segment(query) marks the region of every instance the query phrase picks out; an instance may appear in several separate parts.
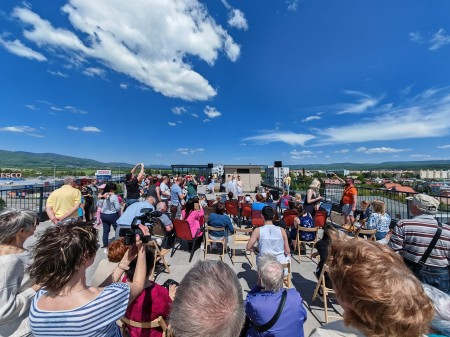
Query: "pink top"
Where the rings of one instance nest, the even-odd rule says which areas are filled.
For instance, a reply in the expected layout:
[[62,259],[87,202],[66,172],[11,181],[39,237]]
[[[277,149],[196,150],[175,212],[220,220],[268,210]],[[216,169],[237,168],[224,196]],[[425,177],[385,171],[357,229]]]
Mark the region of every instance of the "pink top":
[[205,210],[202,209],[198,210],[193,210],[186,219],[185,216],[185,210],[182,211],[182,219],[187,220],[190,226],[192,237],[198,237],[202,234],[199,230],[201,226],[200,221],[201,218],[204,217],[204,211]]
[[[141,293],[128,307],[126,311],[125,316],[131,320],[139,322],[149,322],[161,316],[167,321],[170,311],[172,301],[169,296],[169,292],[167,288],[161,286],[153,282],[149,287],[145,288]],[[160,328],[156,329],[138,328],[128,326],[130,337],[162,337],[162,331]]]

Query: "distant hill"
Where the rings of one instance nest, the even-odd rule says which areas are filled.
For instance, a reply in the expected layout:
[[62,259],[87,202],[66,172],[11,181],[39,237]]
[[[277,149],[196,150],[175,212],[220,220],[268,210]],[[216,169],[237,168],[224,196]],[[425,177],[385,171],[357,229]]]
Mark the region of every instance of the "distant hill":
[[395,169],[412,170],[429,169],[433,169],[450,170],[450,160],[431,160],[429,161],[407,161],[374,163],[343,163],[321,164],[295,165],[289,165],[290,169],[293,170],[303,169],[304,168],[308,170],[319,170],[328,171],[345,169],[350,170],[366,170]]
[[[118,162],[110,162],[106,163],[94,160],[50,153],[35,153],[20,151],[12,151],[0,150],[0,168],[5,167],[31,168],[38,167],[51,167],[56,166],[60,168],[96,168],[98,169],[112,167],[117,167],[130,168],[134,166],[133,164]],[[153,168],[150,165],[149,168]]]

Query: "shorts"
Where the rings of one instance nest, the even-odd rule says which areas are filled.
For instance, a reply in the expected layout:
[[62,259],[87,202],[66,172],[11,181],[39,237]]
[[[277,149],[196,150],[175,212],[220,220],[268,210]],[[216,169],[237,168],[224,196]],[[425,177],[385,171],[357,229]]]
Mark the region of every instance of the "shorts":
[[346,216],[353,216],[352,205],[348,204],[344,204],[342,207],[342,213]]

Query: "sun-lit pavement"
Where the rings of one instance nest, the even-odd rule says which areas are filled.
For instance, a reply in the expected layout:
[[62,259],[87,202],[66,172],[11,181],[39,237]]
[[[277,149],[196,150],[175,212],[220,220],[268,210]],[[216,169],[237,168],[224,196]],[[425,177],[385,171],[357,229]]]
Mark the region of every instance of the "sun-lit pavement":
[[[308,316],[305,326],[305,335],[307,336],[314,328],[324,324],[324,318],[323,303],[318,297],[313,303],[311,300],[314,289],[316,285],[316,278],[313,273],[317,265],[316,260],[313,261],[308,257],[302,254],[301,263],[298,262],[298,252],[291,259],[292,287],[296,288],[300,293],[303,299],[305,307],[308,312]],[[172,279],[179,282],[191,267],[198,261],[203,260],[204,251],[198,248],[195,252],[192,260],[189,264],[189,252],[179,248],[175,253],[173,257],[170,257],[170,251],[165,257],[170,266],[171,273],[169,275],[163,270],[157,274],[156,282],[161,284],[168,279]],[[256,268],[252,267],[248,259],[244,256],[243,245],[239,245],[236,251],[237,256],[232,261],[229,255],[225,256],[224,261],[232,267],[236,273],[240,281],[243,291],[244,298],[249,290],[256,284],[257,280]],[[100,248],[93,264],[87,271],[87,279],[89,283],[100,261],[106,257],[105,250]],[[26,243],[26,247],[33,244],[36,240],[36,237],[49,226],[51,226],[50,222],[44,222],[39,225],[34,236],[30,238]],[[341,308],[334,299],[330,302],[329,309],[329,314],[339,316],[336,312],[332,312],[333,308],[342,313]],[[207,259],[220,259],[219,255],[214,255],[208,254]],[[233,241],[230,237],[229,246],[233,248]],[[102,235],[102,228],[99,228],[99,240]],[[310,250],[308,247],[308,254]],[[337,318],[330,318],[332,320]]]

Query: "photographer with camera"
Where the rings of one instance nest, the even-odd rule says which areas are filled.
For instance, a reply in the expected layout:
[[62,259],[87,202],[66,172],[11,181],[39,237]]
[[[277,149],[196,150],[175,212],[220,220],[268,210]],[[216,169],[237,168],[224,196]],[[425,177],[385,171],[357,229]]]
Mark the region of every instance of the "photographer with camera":
[[138,217],[142,215],[142,210],[147,209],[150,211],[154,211],[154,207],[153,204],[155,200],[153,196],[149,196],[146,200],[139,202],[134,203],[127,207],[125,211],[116,222],[117,223],[116,234],[116,239],[120,238],[119,237],[119,231],[124,228],[126,229],[130,229],[132,223],[135,217]]

